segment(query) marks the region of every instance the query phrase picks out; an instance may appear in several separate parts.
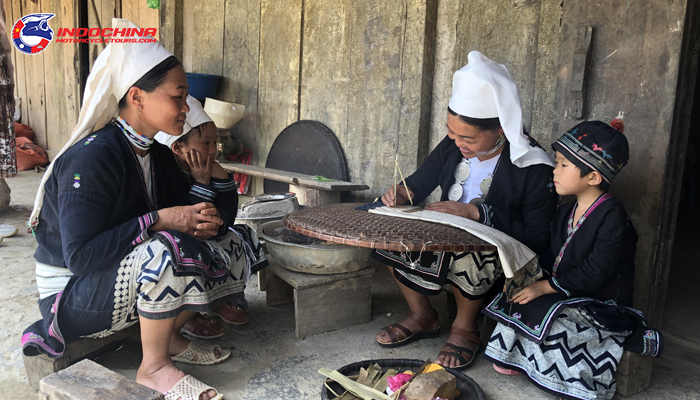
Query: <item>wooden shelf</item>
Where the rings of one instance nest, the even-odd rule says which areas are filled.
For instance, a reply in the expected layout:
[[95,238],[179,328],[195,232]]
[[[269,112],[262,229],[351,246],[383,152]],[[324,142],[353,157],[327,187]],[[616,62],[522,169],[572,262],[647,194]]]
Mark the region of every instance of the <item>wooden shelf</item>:
[[274,169],[238,163],[228,162],[223,162],[219,164],[226,170],[232,172],[236,172],[299,186],[305,188],[327,191],[357,191],[370,189],[367,185],[357,184],[351,182],[339,181],[328,182],[315,180],[312,175],[301,174]]

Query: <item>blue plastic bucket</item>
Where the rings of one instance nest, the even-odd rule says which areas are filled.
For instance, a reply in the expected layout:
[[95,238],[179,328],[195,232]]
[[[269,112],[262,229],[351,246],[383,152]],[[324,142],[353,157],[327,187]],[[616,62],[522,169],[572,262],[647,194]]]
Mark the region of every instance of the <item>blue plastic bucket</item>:
[[222,77],[223,76],[210,74],[192,73],[186,73],[189,87],[189,91],[188,93],[203,103],[206,97],[215,98],[219,82]]

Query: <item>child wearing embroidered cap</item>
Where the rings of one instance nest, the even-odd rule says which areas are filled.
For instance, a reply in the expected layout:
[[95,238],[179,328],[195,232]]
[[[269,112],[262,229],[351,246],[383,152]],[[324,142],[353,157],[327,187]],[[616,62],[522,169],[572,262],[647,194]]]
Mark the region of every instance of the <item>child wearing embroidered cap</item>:
[[551,225],[551,245],[549,251],[540,256],[539,264],[545,277],[522,290],[509,299],[502,293],[486,307],[486,314],[499,322],[486,349],[485,358],[493,362],[495,371],[508,375],[526,373],[532,382],[544,390],[564,398],[581,399],[612,399],[616,389],[615,372],[624,348],[653,357],[660,356],[663,346],[663,339],[660,333],[648,327],[640,312],[631,308],[637,235],[621,202],[607,192],[610,182],[628,162],[629,148],[625,135],[599,120],[581,123],[567,132],[552,145],[557,154],[553,181],[558,194],[576,196],[576,200],[559,208]]
[[[169,147],[183,172],[190,187],[190,196],[200,201],[213,203],[219,211],[227,227],[239,235],[246,249],[249,267],[246,271],[246,281],[250,274],[250,267],[254,266],[259,269],[267,264],[256,234],[245,225],[234,225],[238,204],[237,186],[232,174],[227,172],[214,160],[217,152],[217,132],[214,123],[204,110],[200,102],[189,94],[186,101],[189,107],[182,135],[173,135],[163,132],[157,132],[155,140]],[[214,322],[198,314],[182,328],[181,332],[200,339],[216,339],[224,334],[224,329]],[[211,310],[210,314],[217,316],[228,324],[242,325],[248,322],[247,312],[237,303],[246,304],[242,291],[235,302],[222,304]]]

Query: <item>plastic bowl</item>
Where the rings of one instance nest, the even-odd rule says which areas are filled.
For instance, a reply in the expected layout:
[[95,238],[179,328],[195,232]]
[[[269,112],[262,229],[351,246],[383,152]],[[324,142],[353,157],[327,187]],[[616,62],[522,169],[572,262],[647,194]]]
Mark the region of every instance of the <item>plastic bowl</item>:
[[189,94],[196,98],[198,100],[203,103],[206,97],[215,97],[218,87],[219,82],[222,77],[223,76],[210,74],[192,73],[186,73],[189,87]]

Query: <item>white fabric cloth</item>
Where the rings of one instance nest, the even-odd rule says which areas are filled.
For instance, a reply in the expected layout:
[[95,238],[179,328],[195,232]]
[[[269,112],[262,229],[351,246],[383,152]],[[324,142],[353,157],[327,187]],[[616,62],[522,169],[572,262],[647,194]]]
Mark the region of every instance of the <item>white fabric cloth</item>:
[[500,157],[500,153],[498,156],[482,162],[477,157],[469,158],[470,174],[468,178],[462,183],[463,192],[462,196],[459,200],[459,202],[468,203],[473,199],[482,197],[482,192],[480,188],[481,182],[491,174],[493,173]]
[[183,127],[183,131],[181,135],[171,135],[161,131],[156,134],[155,140],[165,145],[170,148],[173,143],[192,129],[208,122],[213,122],[197,99],[190,95],[187,98],[187,103],[190,109],[186,116],[186,123]]
[[39,292],[40,299],[44,299],[64,290],[73,273],[66,268],[55,267],[37,262],[35,270],[37,287]]
[[450,109],[460,115],[473,118],[499,118],[501,126],[510,145],[510,155],[512,163],[520,168],[538,164],[555,165],[546,151],[538,147],[531,146],[523,130],[522,113],[519,88],[506,67],[491,60],[478,51],[473,51],[468,54],[468,64],[454,74],[453,79],[452,95],[449,104]]
[[418,207],[403,207],[399,208],[389,207],[380,207],[375,209],[369,210],[370,213],[410,219],[414,219],[438,223],[455,227],[464,230],[497,247],[499,258],[506,278],[513,278],[514,272],[524,267],[531,262],[536,262],[537,255],[525,245],[502,232],[498,230],[469,219],[449,214],[434,211],[422,210]]
[[[83,138],[93,132],[102,128],[117,114],[119,101],[136,81],[160,63],[173,55],[161,45],[158,41],[150,43],[117,43],[113,42],[109,43],[95,61],[93,67],[87,80],[78,122],[72,133],[71,137],[48,167],[39,187],[34,206],[29,223],[32,227],[37,222],[43,204],[44,186],[50,175],[55,164],[55,160]],[[127,29],[131,28],[140,29],[129,20],[113,18],[112,23],[112,29]]]

